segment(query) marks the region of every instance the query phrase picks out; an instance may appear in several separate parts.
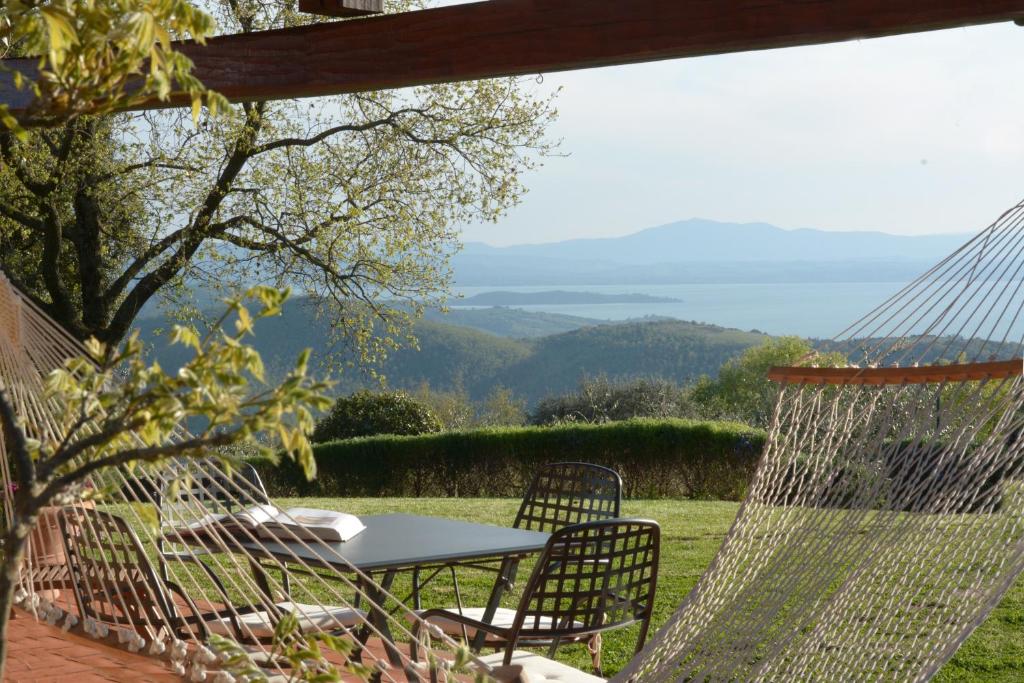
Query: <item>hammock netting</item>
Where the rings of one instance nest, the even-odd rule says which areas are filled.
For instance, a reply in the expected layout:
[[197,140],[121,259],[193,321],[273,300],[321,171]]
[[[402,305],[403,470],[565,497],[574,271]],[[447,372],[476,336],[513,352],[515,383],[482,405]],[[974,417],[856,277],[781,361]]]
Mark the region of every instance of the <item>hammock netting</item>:
[[[997,604],[1024,569],[1024,386],[1024,204],[1014,207],[982,233],[835,338],[816,343],[817,353],[793,367],[772,370],[779,391],[764,453],[746,500],[712,565],[677,610],[613,681],[914,681],[930,679]],[[161,584],[177,583],[199,608],[218,608],[268,673],[288,676],[245,614],[261,610],[273,625],[290,609],[321,633],[380,632],[366,617],[370,601],[386,602],[384,612],[399,640],[417,638],[443,662],[458,645],[434,628],[413,629],[416,619],[402,602],[357,571],[330,572],[293,556],[288,565],[313,570],[286,586],[286,574],[267,569],[256,582],[249,553],[228,530],[215,535],[218,552],[200,553],[174,531],[211,513],[265,502],[256,487],[234,486],[215,460],[177,460],[159,469],[124,469],[107,473],[120,493],[100,505],[128,519],[146,548],[173,547],[163,561],[168,567],[142,578],[125,569],[118,535],[90,514],[80,515],[81,534],[95,536],[106,551],[77,551],[69,564],[46,564],[38,547],[23,572],[22,603],[43,618],[167,658],[171,668],[199,681],[218,667],[199,628],[151,607]],[[58,427],[60,406],[44,398],[43,378],[84,349],[3,280],[0,284],[0,382],[38,436]],[[367,649],[361,661],[383,681],[459,677],[393,650],[399,666]],[[87,574],[97,602],[109,604],[103,620],[45,597],[76,579]],[[174,497],[174,522],[153,530],[138,502],[160,506],[159,494],[184,475],[186,483]],[[197,568],[200,558],[220,580],[220,588]],[[12,481],[5,457],[0,471],[6,485]],[[489,673],[489,665],[474,658],[470,666]],[[244,538],[261,544],[258,532]]]

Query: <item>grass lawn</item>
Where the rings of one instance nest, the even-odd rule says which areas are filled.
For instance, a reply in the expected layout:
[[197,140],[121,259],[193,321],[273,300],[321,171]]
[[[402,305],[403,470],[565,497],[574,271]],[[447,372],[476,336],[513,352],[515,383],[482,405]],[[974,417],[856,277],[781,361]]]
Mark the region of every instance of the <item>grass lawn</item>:
[[[719,547],[738,509],[736,503],[656,500],[624,502],[623,516],[652,518],[662,525],[662,557],[653,627],[657,628],[664,622],[699,578]],[[977,630],[935,680],[945,682],[1007,682],[1024,680],[1024,583],[1023,579],[1014,587],[987,621]],[[375,514],[393,512],[433,515],[504,525],[511,524],[519,501],[504,499],[305,499],[277,501],[285,508],[291,505],[343,510],[357,514]],[[604,660],[606,673],[616,672],[631,657],[636,633],[631,630],[609,634],[604,641]],[[482,605],[493,581],[493,574],[461,570],[460,579],[465,604]],[[440,578],[424,591],[424,606],[454,606],[454,595],[450,582]],[[589,657],[580,645],[560,649],[559,658],[587,670]],[[405,595],[408,587],[399,580],[396,584],[395,595]],[[520,586],[530,568],[524,565],[519,575]]]

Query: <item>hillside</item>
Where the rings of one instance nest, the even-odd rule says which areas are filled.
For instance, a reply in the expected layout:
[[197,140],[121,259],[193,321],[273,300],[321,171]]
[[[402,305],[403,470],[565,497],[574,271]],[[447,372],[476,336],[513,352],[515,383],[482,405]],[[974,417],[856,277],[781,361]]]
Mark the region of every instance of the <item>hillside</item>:
[[[412,389],[424,382],[437,389],[451,389],[460,384],[476,399],[485,397],[495,385],[505,386],[532,403],[546,395],[573,389],[582,375],[604,374],[612,377],[659,376],[685,382],[703,374],[715,374],[722,362],[765,338],[759,334],[676,320],[661,320],[592,326],[532,339],[511,339],[464,327],[425,319],[415,327],[420,349],[404,349],[392,354],[379,368],[391,387]],[[259,321],[253,343],[262,354],[270,377],[280,377],[304,348],[314,348],[314,364],[323,361],[330,349],[323,346],[330,333],[325,322],[317,319],[312,308],[299,300],[288,303],[282,316]],[[144,320],[138,325],[144,340],[152,346],[154,357],[166,368],[178,368],[185,355],[156,333],[167,324],[158,320]],[[361,371],[347,368],[340,376],[339,392],[347,392],[363,386],[376,386],[373,378]],[[516,315],[521,322],[532,314],[520,310]],[[346,349],[333,349],[341,359],[347,357]]]
[[671,319],[671,321],[637,322],[586,328],[534,340],[531,353],[506,369],[496,378],[497,383],[514,388],[520,395],[536,400],[548,394],[564,392],[575,387],[581,376],[604,374],[612,378],[655,376],[674,380],[681,383],[692,381],[702,374],[715,375],[722,363],[766,339],[766,335]]
[[431,321],[464,327],[504,337],[517,338],[531,338],[551,335],[578,329],[582,327],[604,324],[608,321],[550,312],[530,311],[507,307],[489,307],[487,308],[453,308],[444,313],[434,310],[427,311],[424,316]]

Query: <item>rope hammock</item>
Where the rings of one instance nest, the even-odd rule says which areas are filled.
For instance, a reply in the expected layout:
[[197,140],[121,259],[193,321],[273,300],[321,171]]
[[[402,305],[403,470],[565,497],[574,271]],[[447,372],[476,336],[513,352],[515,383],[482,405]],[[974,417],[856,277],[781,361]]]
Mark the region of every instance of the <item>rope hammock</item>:
[[[1024,204],[1019,204],[954,253],[831,340],[817,343],[819,353],[794,367],[772,369],[779,391],[764,453],[750,491],[715,560],[685,601],[614,681],[773,681],[928,680],[985,618],[1024,569],[1024,379]],[[202,627],[181,617],[180,598],[155,610],[153,591],[177,583],[196,610],[220,608],[231,630],[271,673],[288,674],[273,656],[252,614],[264,614],[273,625],[290,609],[315,631],[355,635],[358,628],[380,633],[365,610],[381,600],[392,630],[400,639],[418,639],[443,662],[458,646],[435,628],[414,629],[418,619],[397,599],[360,572],[328,572],[293,555],[287,564],[310,573],[289,586],[283,573],[265,570],[261,587],[236,536],[225,529],[214,536],[218,551],[202,555],[175,532],[181,521],[198,520],[233,501],[245,506],[265,502],[256,487],[225,488],[226,475],[215,461],[181,460],[155,471],[123,469],[105,474],[122,497],[103,504],[128,520],[143,545],[155,548],[165,535],[177,551],[166,561],[174,581],[155,575],[124,582],[123,538],[97,514],[80,514],[80,534],[105,539],[107,552],[77,552],[71,564],[46,564],[38,547],[23,572],[22,603],[45,619],[103,637],[167,658],[171,668],[198,681],[218,666]],[[13,396],[28,425],[41,434],[53,429],[61,407],[43,399],[42,378],[84,349],[6,282],[0,279],[0,383]],[[98,601],[113,604],[102,621],[46,598],[75,579],[68,574],[89,574]],[[361,661],[382,680],[440,680],[453,674],[402,655],[401,667],[365,650]],[[189,480],[177,505],[176,524],[153,531],[133,498],[157,505],[156,493],[184,474]],[[198,568],[200,558],[225,583],[219,590]],[[500,677],[485,661],[472,657],[470,667]],[[4,484],[12,482],[5,457],[0,462]],[[259,533],[245,533],[244,541],[262,543]],[[320,542],[292,538],[307,549]]]

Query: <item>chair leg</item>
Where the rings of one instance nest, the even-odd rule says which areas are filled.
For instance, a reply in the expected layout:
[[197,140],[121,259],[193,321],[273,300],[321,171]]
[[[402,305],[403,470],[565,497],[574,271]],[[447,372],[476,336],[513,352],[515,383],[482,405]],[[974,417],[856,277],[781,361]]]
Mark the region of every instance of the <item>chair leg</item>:
[[287,567],[285,565],[281,565],[282,585],[282,589],[289,600],[291,596],[290,577]]
[[409,643],[410,653],[410,658],[411,662],[418,662],[419,658],[420,650],[419,646],[420,642],[421,624],[420,622],[414,622],[411,631],[412,636]]
[[603,677],[601,662],[602,646],[602,637],[601,632],[593,635],[588,643],[587,647],[592,659],[593,669],[596,676]]
[[[463,615],[463,604],[461,598],[461,593],[456,571],[455,567],[454,565],[450,566],[456,601],[457,609],[459,614]],[[461,624],[461,628],[463,640],[464,643],[469,644],[468,632],[465,624]]]

